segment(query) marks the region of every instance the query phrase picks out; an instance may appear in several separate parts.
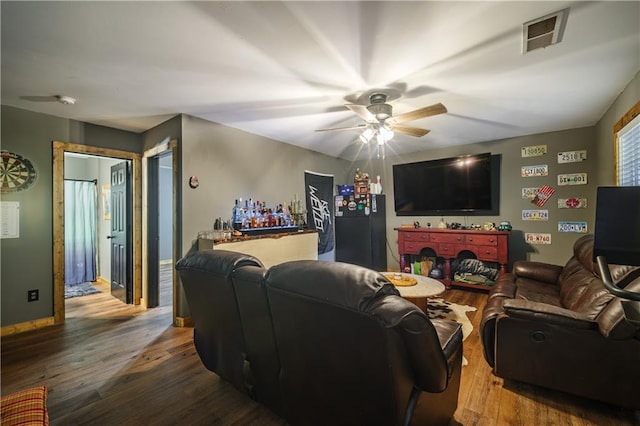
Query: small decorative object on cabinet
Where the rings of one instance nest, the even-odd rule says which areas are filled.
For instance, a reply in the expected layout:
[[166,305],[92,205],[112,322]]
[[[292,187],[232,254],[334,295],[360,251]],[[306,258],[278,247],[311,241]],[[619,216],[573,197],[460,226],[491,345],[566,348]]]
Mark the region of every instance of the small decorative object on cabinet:
[[477,260],[484,262],[493,262],[499,264],[499,274],[505,274],[508,262],[508,243],[509,231],[492,231],[424,228],[394,228],[398,233],[398,250],[402,260],[405,255],[414,256],[424,256],[424,252],[433,252],[436,256],[444,258],[444,276],[442,280],[448,289],[452,286],[481,289],[487,291],[492,287],[487,285],[456,281],[452,275],[451,266],[452,260],[457,258],[460,254],[473,254]]

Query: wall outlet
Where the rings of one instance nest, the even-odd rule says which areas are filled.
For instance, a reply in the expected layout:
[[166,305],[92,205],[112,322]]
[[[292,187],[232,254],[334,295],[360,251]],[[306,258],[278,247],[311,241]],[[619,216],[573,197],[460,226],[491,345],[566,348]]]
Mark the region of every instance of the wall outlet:
[[28,302],[38,301],[39,299],[39,290],[37,289],[33,289],[35,290],[28,290]]

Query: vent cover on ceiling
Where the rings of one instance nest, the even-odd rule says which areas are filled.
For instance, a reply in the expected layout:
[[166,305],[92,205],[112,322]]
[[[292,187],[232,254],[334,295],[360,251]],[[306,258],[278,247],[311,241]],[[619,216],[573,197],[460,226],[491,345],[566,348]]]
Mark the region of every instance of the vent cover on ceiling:
[[533,20],[523,24],[523,54],[539,48],[544,48],[553,44],[557,44],[561,41],[565,26],[568,13],[568,8],[555,13]]

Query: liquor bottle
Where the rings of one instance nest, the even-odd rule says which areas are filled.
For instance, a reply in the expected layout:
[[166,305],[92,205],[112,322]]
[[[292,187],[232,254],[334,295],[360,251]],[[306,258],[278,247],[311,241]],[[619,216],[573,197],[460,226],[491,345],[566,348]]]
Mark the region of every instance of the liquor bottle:
[[233,208],[232,214],[232,218],[233,224],[234,229],[238,230],[242,228],[242,198],[240,198],[235,200],[235,204]]

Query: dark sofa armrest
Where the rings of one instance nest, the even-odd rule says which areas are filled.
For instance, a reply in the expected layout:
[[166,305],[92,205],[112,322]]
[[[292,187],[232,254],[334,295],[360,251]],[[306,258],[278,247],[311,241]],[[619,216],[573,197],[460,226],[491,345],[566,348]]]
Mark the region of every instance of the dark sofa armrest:
[[519,299],[508,299],[503,302],[504,313],[507,317],[527,320],[539,322],[547,324],[552,324],[579,329],[596,329],[598,324],[586,315],[563,308],[543,303]]
[[539,262],[531,261],[516,261],[513,266],[512,273],[518,277],[526,278],[551,284],[556,284],[563,269],[562,266]]

